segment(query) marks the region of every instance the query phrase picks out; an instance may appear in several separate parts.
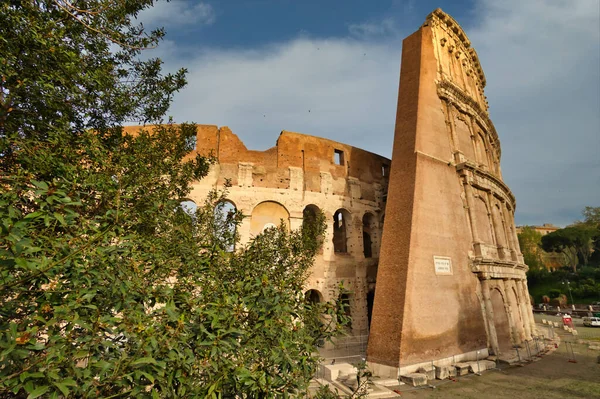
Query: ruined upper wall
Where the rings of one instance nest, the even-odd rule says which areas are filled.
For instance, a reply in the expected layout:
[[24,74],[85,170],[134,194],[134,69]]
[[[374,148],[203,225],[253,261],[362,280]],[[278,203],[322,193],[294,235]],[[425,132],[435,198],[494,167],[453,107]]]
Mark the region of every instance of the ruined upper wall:
[[352,182],[356,185],[361,185],[362,197],[371,200],[375,199],[376,186],[385,187],[387,183],[391,161],[384,157],[344,144],[322,138],[282,130],[275,147],[262,151],[249,150],[239,138],[227,127],[198,125],[197,152],[203,155],[213,154],[217,159],[220,166],[220,179],[231,179],[233,184],[243,184],[238,180],[244,177],[250,179],[253,186],[269,188],[292,188],[295,175],[302,175],[302,186],[295,189],[319,192],[327,185],[327,180],[331,180],[332,193],[342,195],[349,191],[348,182]]

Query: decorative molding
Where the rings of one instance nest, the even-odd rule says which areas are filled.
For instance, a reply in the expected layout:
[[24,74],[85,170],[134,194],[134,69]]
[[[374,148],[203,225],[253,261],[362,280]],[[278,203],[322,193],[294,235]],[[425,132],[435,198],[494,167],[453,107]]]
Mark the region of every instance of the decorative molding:
[[433,26],[445,24],[453,34],[465,48],[466,52],[468,52],[468,57],[473,64],[483,87],[486,85],[486,79],[477,54],[475,50],[471,47],[471,43],[463,29],[456,21],[454,18],[447,14],[439,8],[438,8],[427,16],[424,26],[432,25]]
[[492,122],[490,119],[487,111],[482,109],[478,102],[453,83],[447,80],[442,80],[437,83],[437,91],[439,97],[446,100],[456,108],[476,118],[480,124],[486,128],[485,130],[489,133],[492,139],[490,144],[498,151],[498,161],[500,160],[501,154],[500,145],[498,135]]

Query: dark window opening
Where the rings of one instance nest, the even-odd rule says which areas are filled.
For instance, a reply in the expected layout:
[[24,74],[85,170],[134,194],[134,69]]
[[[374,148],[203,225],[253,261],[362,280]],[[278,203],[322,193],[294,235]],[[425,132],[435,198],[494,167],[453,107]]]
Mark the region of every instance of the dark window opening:
[[372,242],[369,233],[365,232],[363,234],[364,255],[365,258],[371,258],[372,256]]
[[367,312],[369,328],[371,323],[373,311],[373,307],[375,294],[375,289],[371,290],[367,293]]
[[338,149],[334,150],[334,162],[338,165],[344,165],[344,152],[341,150],[336,150]]
[[372,258],[372,236],[375,232],[376,227],[375,218],[372,214],[366,213],[363,217],[363,252],[365,258]]
[[334,215],[334,232],[333,236],[334,252],[339,253],[347,253],[347,221],[343,211],[339,209]]
[[388,177],[389,175],[389,165],[383,164],[382,167],[382,176],[384,177]]
[[305,292],[305,302],[311,305],[317,304],[321,302],[321,295],[318,290],[312,289]]

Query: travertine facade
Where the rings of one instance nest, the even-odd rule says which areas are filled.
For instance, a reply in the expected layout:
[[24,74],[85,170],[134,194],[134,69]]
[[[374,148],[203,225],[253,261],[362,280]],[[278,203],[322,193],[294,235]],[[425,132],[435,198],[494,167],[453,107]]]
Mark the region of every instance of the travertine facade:
[[223,187],[226,179],[230,179],[232,184],[227,197],[232,204],[246,216],[238,231],[243,244],[269,226],[278,225],[282,219],[290,229],[301,228],[304,212],[317,208],[324,212],[327,219],[327,230],[322,253],[318,255],[306,288],[307,299],[323,301],[333,300],[340,282],[352,292],[348,298],[352,315],[352,334],[363,335],[368,331],[368,298],[372,298],[375,281],[390,163],[389,159],[343,144],[321,138],[285,131],[279,136],[276,146],[265,151],[251,151],[226,127],[198,125],[196,152],[206,155],[212,152],[217,159],[208,176],[195,184],[189,198],[197,203],[202,203],[211,189]]
[[394,375],[410,371],[420,363],[434,361],[438,364],[506,352],[514,345],[530,339],[534,326],[526,280],[527,267],[520,252],[514,224],[515,198],[503,181],[500,168],[500,146],[497,134],[487,112],[488,106],[484,93],[485,78],[477,56],[463,30],[450,16],[438,9],[427,17],[425,25],[403,41],[401,75],[385,230],[383,235],[367,357],[376,373]]

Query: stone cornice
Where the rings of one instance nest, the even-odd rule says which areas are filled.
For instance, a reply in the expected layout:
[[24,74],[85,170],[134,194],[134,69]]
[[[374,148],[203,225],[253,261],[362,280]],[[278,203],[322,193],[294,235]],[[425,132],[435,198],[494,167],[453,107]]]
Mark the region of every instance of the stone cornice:
[[480,124],[486,128],[487,133],[491,136],[491,140],[494,147],[498,154],[498,162],[501,157],[501,150],[500,143],[497,132],[486,110],[483,110],[477,101],[467,94],[452,82],[445,80],[437,82],[438,94],[439,97],[445,99],[458,108],[478,119]]
[[482,87],[485,87],[486,83],[486,79],[477,54],[475,50],[471,47],[471,43],[463,29],[454,18],[444,12],[441,8],[438,8],[426,17],[425,25],[435,24],[436,22],[445,23],[460,41],[467,51],[480,80]]
[[464,162],[456,165],[457,171],[466,170],[470,171],[475,175],[491,181],[501,188],[503,192],[508,198],[513,209],[515,208],[516,204],[516,200],[514,195],[507,185],[504,182],[494,175],[484,170],[480,169],[470,162]]

